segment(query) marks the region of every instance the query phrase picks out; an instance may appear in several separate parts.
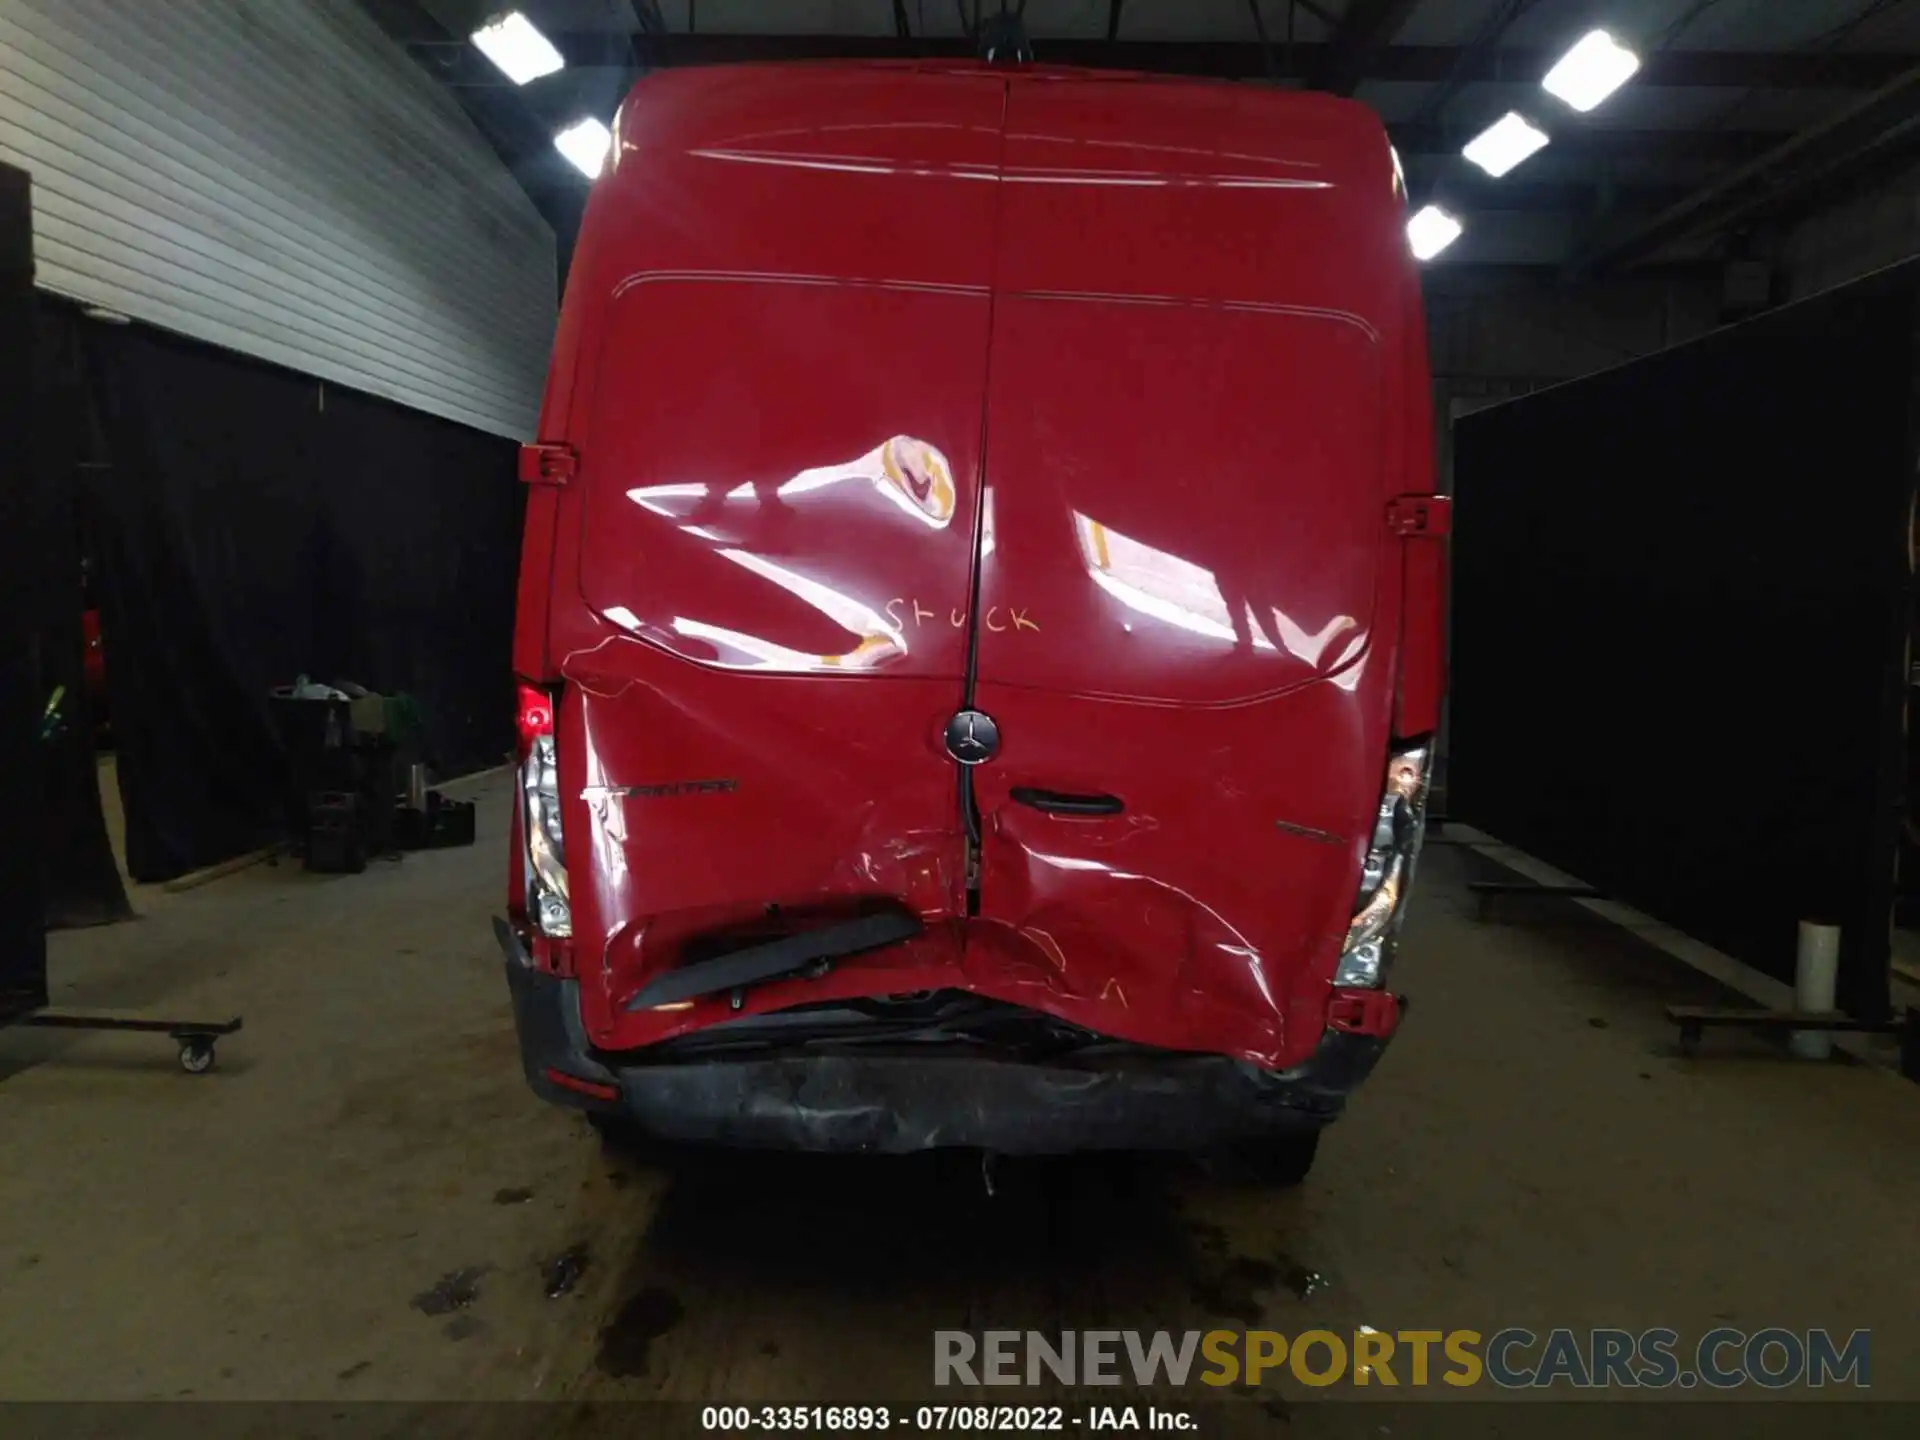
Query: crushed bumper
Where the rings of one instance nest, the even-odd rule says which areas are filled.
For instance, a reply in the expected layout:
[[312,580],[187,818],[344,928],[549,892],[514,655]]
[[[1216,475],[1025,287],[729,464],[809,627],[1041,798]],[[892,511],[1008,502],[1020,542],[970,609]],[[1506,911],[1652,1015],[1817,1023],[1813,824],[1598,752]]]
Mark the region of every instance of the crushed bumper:
[[826,1053],[631,1063],[592,1050],[581,1024],[577,983],[533,968],[510,927],[497,921],[526,1073],[535,1093],[556,1104],[627,1117],[663,1140],[744,1148],[899,1154],[937,1148],[980,1148],[1011,1154],[1111,1150],[1194,1150],[1325,1126],[1376,1065],[1389,1037],[1330,1029],[1306,1063],[1275,1073],[1223,1057],[1137,1050],[1087,1063],[1012,1060],[975,1054]]

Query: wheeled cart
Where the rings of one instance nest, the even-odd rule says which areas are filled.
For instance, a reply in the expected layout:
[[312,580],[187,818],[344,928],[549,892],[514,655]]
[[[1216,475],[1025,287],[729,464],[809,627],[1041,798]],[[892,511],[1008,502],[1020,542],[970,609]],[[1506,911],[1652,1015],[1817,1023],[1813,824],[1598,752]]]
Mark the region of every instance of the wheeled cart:
[[237,1016],[224,1022],[194,1021],[171,1019],[141,1019],[44,1011],[32,1011],[14,1018],[12,1023],[28,1027],[74,1030],[117,1031],[166,1034],[179,1045],[179,1066],[189,1074],[203,1074],[213,1069],[216,1061],[215,1041],[242,1030],[242,1019]]

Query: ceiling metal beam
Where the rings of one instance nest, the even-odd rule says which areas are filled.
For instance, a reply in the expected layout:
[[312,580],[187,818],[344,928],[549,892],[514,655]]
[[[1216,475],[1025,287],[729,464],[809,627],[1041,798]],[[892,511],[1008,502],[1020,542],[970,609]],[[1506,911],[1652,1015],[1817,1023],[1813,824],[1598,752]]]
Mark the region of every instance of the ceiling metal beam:
[[509,83],[466,39],[454,36],[416,0],[360,0],[364,8],[391,37],[403,44],[427,72],[446,87],[479,131],[527,189],[536,169],[550,180],[555,172],[551,122],[536,109],[530,93]]
[[638,37],[644,37],[644,44],[631,44],[628,52],[635,57],[636,63],[657,66],[667,63],[670,30],[659,9],[658,0],[629,0],[638,30]]
[[1805,204],[1809,195],[1833,196],[1866,175],[1920,151],[1920,65],[1912,65],[1885,86],[1691,194],[1639,226],[1590,248],[1576,261],[1575,270],[1602,271],[1634,265],[1673,245],[1712,237]]
[[[1731,166],[1759,158],[1781,142],[1788,132],[1716,130],[1657,130],[1583,126],[1557,131],[1549,154],[1554,160],[1644,163],[1648,165]],[[601,99],[624,88],[627,67],[606,65],[574,67],[518,91],[469,46],[443,57],[447,63],[433,72],[457,94],[474,90],[499,92],[505,97],[538,99],[551,121],[575,117],[575,111],[602,109]],[[1388,125],[1391,138],[1404,158],[1455,156],[1473,132],[1444,124],[1401,122]]]
[[[1913,61],[1909,55],[1854,51],[1773,54],[1688,50],[1649,55],[1633,83],[1639,86],[1766,89],[1875,89],[1893,79]],[[926,37],[904,41],[895,36],[672,33],[672,62],[677,65],[793,59],[911,59],[925,53],[954,58],[971,58],[973,42],[959,37]],[[1258,40],[1170,41],[1052,37],[1036,34],[1035,47],[1044,62],[1245,79],[1263,77],[1266,65]],[[1462,60],[1462,47],[1389,45],[1371,49],[1359,63],[1359,80],[1438,84],[1450,81],[1536,84],[1560,55],[1533,49],[1491,48]],[[605,32],[557,30],[547,34],[571,65],[603,64]],[[1295,49],[1308,74],[1324,69],[1336,54],[1335,42],[1300,42]],[[466,42],[427,40],[426,47]]]
[[580,223],[586,186],[552,146],[557,116],[549,110],[552,100],[568,98],[571,86],[543,93],[495,83],[503,78],[463,37],[458,37],[417,0],[359,0],[363,8],[388,35],[408,49],[420,65],[450,92],[471,123],[499,158],[555,235],[558,278],[564,283]]
[[[1261,50],[1265,72],[1267,78],[1276,78],[1277,68],[1270,39],[1267,32],[1259,0],[1248,0],[1251,16]],[[1292,59],[1292,50],[1289,46],[1289,63]]]
[[1441,117],[1450,103],[1466,86],[1465,74],[1478,58],[1495,49],[1500,40],[1516,21],[1530,9],[1537,0],[1500,0],[1474,36],[1461,50],[1453,74],[1422,96],[1419,109],[1413,118],[1416,123],[1431,122]]
[[[1781,142],[1785,132],[1614,129],[1588,126],[1557,131],[1547,155],[1555,160],[1645,163],[1649,165],[1735,165],[1756,159]],[[1457,155],[1472,133],[1447,126],[1406,122],[1389,125],[1390,136],[1404,158]]]
[[1458,213],[1480,216],[1500,212],[1549,213],[1591,218],[1597,214],[1622,216],[1636,222],[1660,212],[1689,193],[1687,184],[1659,183],[1610,184],[1598,179],[1495,180],[1475,172],[1463,172],[1450,176],[1435,196]]
[[1367,75],[1369,62],[1374,53],[1390,46],[1390,42],[1418,6],[1420,0],[1352,0],[1332,38],[1308,72],[1312,88],[1350,96]]

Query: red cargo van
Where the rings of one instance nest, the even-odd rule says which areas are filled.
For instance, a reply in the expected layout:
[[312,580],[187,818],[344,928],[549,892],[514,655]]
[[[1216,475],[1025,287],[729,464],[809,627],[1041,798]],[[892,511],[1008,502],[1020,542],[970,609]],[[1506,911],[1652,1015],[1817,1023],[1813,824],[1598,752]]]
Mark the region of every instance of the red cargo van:
[[1393,152],[1371,111],[1331,97],[1130,75],[925,62],[687,69],[648,76],[622,106],[573,260],[537,444],[522,455],[529,494],[516,635],[521,763],[504,951],[528,1077],[539,1094],[678,1140],[827,1150],[1185,1148],[1263,1139],[1295,1173],[1395,1029],[1400,1003],[1385,987],[1419,839],[1440,696],[1445,501],[1434,497],[1422,307]]

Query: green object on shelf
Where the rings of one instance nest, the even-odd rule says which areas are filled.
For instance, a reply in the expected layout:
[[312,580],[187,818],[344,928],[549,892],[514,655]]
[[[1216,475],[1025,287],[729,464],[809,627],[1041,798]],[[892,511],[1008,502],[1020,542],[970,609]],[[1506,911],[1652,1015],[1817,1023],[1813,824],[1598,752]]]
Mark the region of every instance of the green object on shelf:
[[43,743],[50,741],[64,728],[64,717],[62,709],[66,692],[64,685],[56,685],[49,697],[42,716],[38,740]]
[[385,705],[388,735],[399,746],[418,746],[424,738],[424,722],[422,708],[410,694],[400,693],[386,697]]

